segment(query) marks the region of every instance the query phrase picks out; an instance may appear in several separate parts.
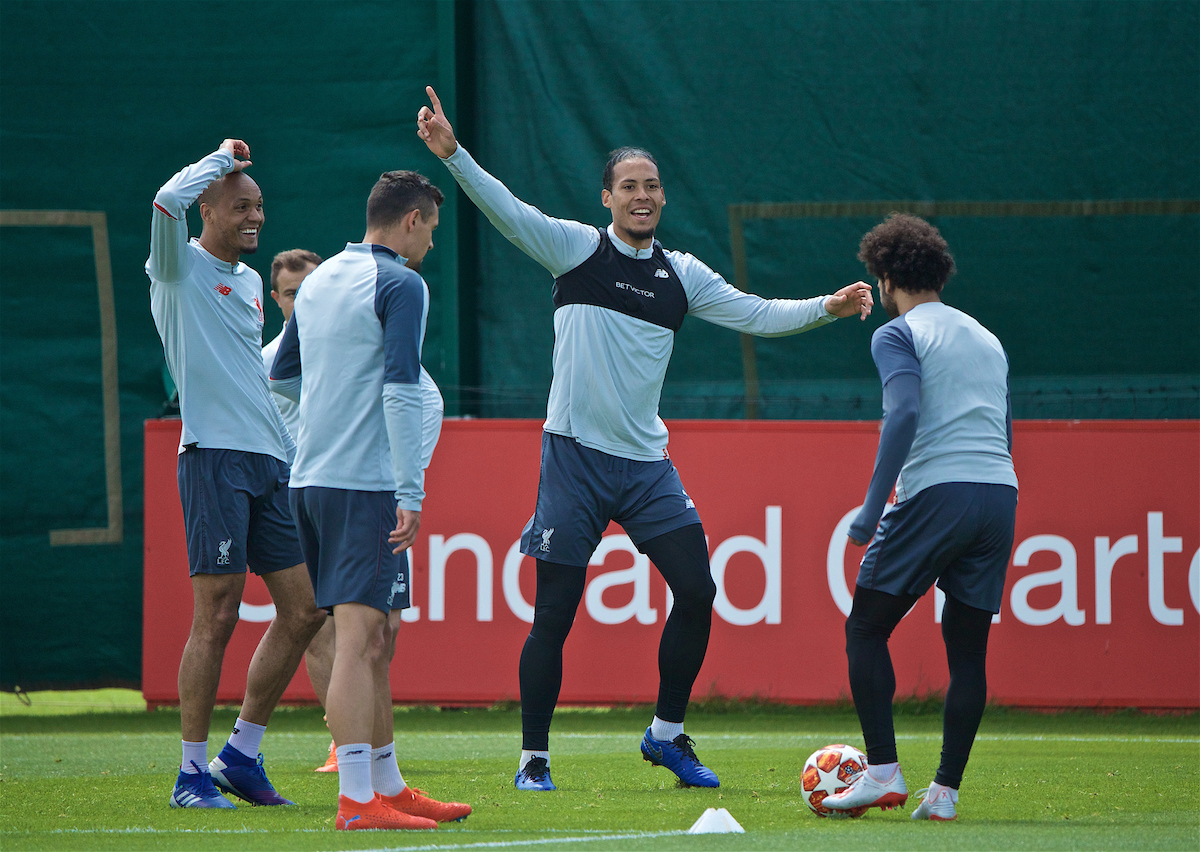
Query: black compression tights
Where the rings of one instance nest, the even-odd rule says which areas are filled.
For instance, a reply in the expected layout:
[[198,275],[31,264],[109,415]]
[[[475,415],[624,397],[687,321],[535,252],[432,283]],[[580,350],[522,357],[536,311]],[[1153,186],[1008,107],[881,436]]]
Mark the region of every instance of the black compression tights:
[[[660,687],[656,714],[665,721],[682,722],[693,684],[705,657],[711,625],[712,606],[716,590],[710,572],[707,549],[702,526],[697,524],[674,530],[642,544],[642,549],[665,579],[675,599],[663,632],[659,649]],[[586,568],[538,561],[534,622],[521,654],[519,673],[522,706],[523,750],[548,751],[548,734],[562,679],[562,650],[584,592]]]
[[[874,765],[898,761],[893,724],[892,705],[896,683],[887,642],[894,628],[917,600],[917,596],[896,596],[856,586],[852,611],[846,625],[847,645],[851,691],[863,731],[869,762]],[[943,638],[946,646],[950,680],[945,702],[942,758],[935,779],[938,783],[958,789],[986,703],[986,652],[992,614],[965,604],[948,594],[942,620]]]

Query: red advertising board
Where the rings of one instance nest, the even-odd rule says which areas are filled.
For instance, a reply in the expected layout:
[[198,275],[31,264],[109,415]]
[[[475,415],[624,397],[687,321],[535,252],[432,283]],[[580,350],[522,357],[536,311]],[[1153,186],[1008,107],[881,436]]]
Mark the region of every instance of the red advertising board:
[[[1196,421],[1022,421],[1015,424],[1014,455],[1021,486],[1015,545],[1001,611],[990,635],[989,693],[999,703],[1030,706],[1200,707],[1200,424]],[[848,697],[843,627],[861,551],[846,543],[845,530],[866,491],[879,434],[876,422],[673,421],[670,451],[705,524],[718,589],[711,644],[694,692],[804,703]],[[466,705],[518,698],[517,662],[532,616],[534,562],[515,548],[536,499],[541,421],[447,420],[427,478],[428,493],[413,562],[414,608],[406,612],[391,678],[396,701]],[[614,524],[593,556],[585,597],[564,651],[563,703],[652,703],[657,693],[656,648],[670,602],[662,579]],[[150,704],[177,703],[176,673],[191,621],[191,591],[175,472],[178,420],[147,421],[145,431],[145,556],[143,693]],[[943,691],[947,682],[936,591],[921,599],[890,640],[900,696]],[[273,612],[263,582],[250,575],[240,621],[226,655],[218,697],[224,703],[240,702],[249,660]],[[310,702],[315,698],[302,665],[283,700]]]

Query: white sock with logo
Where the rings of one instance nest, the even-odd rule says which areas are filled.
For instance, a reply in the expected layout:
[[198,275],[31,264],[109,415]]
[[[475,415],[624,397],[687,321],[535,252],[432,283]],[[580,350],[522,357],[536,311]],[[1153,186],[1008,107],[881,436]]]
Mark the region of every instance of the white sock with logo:
[[890,780],[899,768],[899,762],[893,762],[879,765],[872,764],[868,764],[868,772],[874,780],[882,783]]
[[372,750],[369,743],[356,743],[337,747],[337,753],[339,768],[339,791],[341,795],[360,803],[370,802],[374,797],[374,790],[372,784]]
[[229,745],[244,755],[256,760],[260,752],[261,743],[265,732],[265,726],[250,723],[239,717],[236,722],[228,741]]
[[651,735],[655,740],[662,741],[672,741],[683,733],[684,726],[682,722],[678,723],[668,722],[656,716],[653,719],[651,727]]
[[[181,771],[187,774],[199,774],[207,771],[207,740],[200,742],[190,742],[182,739],[182,758]],[[196,766],[191,765],[194,761]]]
[[534,758],[539,757],[545,759],[549,766],[550,755],[548,751],[543,751],[525,750],[523,749],[521,753],[518,771],[523,770],[528,762]]
[[373,748],[371,752],[371,778],[374,791],[385,796],[394,796],[403,791],[406,785],[399,770],[393,742],[385,747]]

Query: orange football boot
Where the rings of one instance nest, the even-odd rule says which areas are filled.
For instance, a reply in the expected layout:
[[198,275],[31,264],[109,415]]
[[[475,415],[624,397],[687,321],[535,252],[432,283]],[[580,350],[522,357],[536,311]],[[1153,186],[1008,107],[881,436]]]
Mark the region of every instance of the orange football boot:
[[360,803],[339,794],[339,805],[335,824],[336,830],[423,830],[436,829],[438,824],[435,820],[396,811],[385,804],[376,796],[368,803]]
[[389,807],[410,815],[428,818],[439,822],[462,821],[473,811],[470,805],[461,803],[443,803],[428,797],[423,791],[407,787],[395,796],[385,796],[377,794],[379,799]]
[[326,762],[321,766],[315,769],[314,772],[329,773],[338,773],[338,763],[335,743],[331,741],[329,752]]

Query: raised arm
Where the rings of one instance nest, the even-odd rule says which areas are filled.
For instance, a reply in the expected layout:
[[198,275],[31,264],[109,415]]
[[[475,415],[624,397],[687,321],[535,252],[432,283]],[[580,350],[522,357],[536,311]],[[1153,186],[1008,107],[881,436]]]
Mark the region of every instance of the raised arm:
[[186,211],[212,182],[227,174],[240,171],[250,165],[248,145],[243,140],[225,139],[215,152],[178,172],[157,193],[153,204],[150,253],[145,269],[153,279],[165,283],[176,283],[183,280],[190,270],[191,259],[187,251],[188,235]]
[[830,322],[837,318],[858,314],[864,319],[870,313],[873,303],[870,285],[860,281],[829,295],[800,300],[784,299],[766,299],[738,290],[717,273],[691,255],[678,252],[666,252],[687,293],[689,314],[709,322],[742,332],[765,337],[775,337],[796,334]]
[[519,200],[497,179],[482,169],[456,140],[452,128],[432,87],[426,87],[432,106],[422,106],[417,117],[417,133],[431,151],[441,159],[466,194],[503,236],[541,265],[556,277],[577,266],[589,257],[598,245],[599,235],[595,228],[578,222],[549,217],[533,206]]

